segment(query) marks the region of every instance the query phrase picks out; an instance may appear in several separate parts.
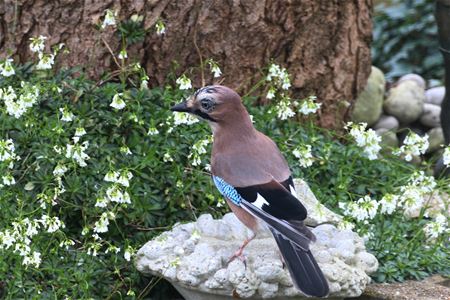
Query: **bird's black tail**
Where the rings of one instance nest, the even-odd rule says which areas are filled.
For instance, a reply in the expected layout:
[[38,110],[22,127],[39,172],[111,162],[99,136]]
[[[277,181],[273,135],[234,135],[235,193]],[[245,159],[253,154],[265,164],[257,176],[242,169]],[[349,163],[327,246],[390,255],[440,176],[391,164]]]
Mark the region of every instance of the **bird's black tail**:
[[309,296],[322,297],[326,296],[329,292],[329,289],[327,281],[313,256],[310,250],[303,250],[299,247],[274,229],[270,228],[273,234],[287,266],[289,270],[295,286],[305,294]]

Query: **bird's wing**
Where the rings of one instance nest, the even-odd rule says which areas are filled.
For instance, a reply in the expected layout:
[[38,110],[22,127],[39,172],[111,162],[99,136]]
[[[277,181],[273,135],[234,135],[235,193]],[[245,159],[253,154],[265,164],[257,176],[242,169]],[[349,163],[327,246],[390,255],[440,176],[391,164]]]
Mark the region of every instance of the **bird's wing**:
[[271,227],[296,244],[302,249],[309,250],[309,244],[312,239],[310,232],[306,227],[303,231],[297,225],[307,217],[307,212],[305,208],[295,196],[288,190],[284,187],[291,185],[287,182],[293,180],[289,178],[286,182],[280,183],[272,179],[272,180],[264,184],[255,185],[246,187],[234,187],[218,176],[212,176],[218,190],[227,198],[253,215],[264,221]]

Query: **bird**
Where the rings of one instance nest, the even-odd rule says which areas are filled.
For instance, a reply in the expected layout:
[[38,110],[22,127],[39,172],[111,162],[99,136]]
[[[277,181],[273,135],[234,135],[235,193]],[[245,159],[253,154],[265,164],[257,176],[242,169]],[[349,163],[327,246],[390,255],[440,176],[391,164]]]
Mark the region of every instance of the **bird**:
[[315,241],[315,235],[303,224],[307,216],[307,210],[296,196],[292,176],[287,162],[277,146],[269,137],[259,131],[254,127],[249,114],[242,102],[241,98],[233,89],[220,85],[210,85],[201,88],[185,100],[171,107],[172,111],[189,113],[207,121],[212,129],[213,139],[211,158],[211,172],[213,181],[219,192],[223,195],[232,211],[241,222],[251,230],[251,235],[236,252],[230,260],[237,258],[243,259],[243,250],[256,235],[259,230],[265,226],[269,228],[276,241],[283,260],[289,271],[293,282],[297,289],[308,296],[323,297],[329,293],[328,283],[310,250],[310,244]]

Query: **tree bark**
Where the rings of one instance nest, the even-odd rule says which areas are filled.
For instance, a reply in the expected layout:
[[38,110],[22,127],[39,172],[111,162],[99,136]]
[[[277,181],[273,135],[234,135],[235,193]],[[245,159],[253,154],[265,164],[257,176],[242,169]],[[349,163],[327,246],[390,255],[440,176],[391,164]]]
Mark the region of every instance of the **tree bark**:
[[[0,4],[0,46],[2,59],[9,50],[16,62],[29,60],[32,55],[28,46],[30,37],[41,35],[48,36],[47,42],[52,45],[62,42],[68,46],[70,53],[59,60],[59,64],[68,66],[83,65],[90,74],[97,77],[103,72],[115,67],[111,56],[102,39],[108,42],[115,53],[119,53],[121,41],[111,28],[101,32],[94,27],[99,24],[106,8],[118,11],[120,20],[127,20],[134,14],[142,15],[147,32],[144,41],[133,45],[128,51],[129,57],[138,60],[148,71],[151,85],[161,85],[167,82],[169,73],[178,76],[184,72],[193,79],[195,87],[201,85],[199,71],[200,57],[204,60],[211,58],[218,62],[223,72],[223,83],[242,92],[263,78],[262,70],[271,60],[286,67],[291,75],[294,95],[299,98],[315,94],[323,105],[321,124],[327,127],[338,127],[348,111],[349,105],[364,87],[370,71],[371,14],[372,0],[202,0],[171,1],[167,0],[105,0],[101,1],[55,0],[3,0]],[[158,36],[153,28],[159,17],[167,26],[166,34]],[[213,83],[213,79],[207,71],[206,83]]]

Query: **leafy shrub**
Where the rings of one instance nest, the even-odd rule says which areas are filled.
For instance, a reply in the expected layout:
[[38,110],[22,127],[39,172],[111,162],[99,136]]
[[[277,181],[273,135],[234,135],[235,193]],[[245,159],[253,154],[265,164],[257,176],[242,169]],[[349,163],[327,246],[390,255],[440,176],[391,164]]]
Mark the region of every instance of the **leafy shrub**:
[[382,3],[375,7],[372,53],[373,64],[381,68],[389,79],[395,78],[408,73],[417,73],[427,79],[434,79],[443,80],[444,72],[442,55],[439,50],[439,44],[437,34],[437,26],[434,17],[434,9],[435,1],[429,0],[414,0],[402,1],[394,0],[386,4]]
[[[218,216],[228,211],[210,179],[208,168],[211,134],[206,124],[168,110],[170,106],[192,92],[169,86],[148,89],[146,72],[137,64],[123,64],[120,69],[95,82],[86,77],[79,69],[52,71],[53,53],[39,55],[39,62],[9,68],[8,74],[0,77],[0,166],[2,185],[0,192],[0,291],[7,299],[28,298],[61,298],[76,299],[99,298],[144,298],[160,280],[155,278],[145,279],[135,270],[131,261],[134,251],[158,233],[171,227],[174,223],[188,221],[205,212]],[[348,137],[315,127],[313,114],[320,106],[311,97],[297,105],[288,97],[289,75],[281,68],[272,66],[268,69],[271,76],[282,80],[267,80],[274,105],[254,107],[255,98],[246,96],[243,100],[254,118],[256,127],[273,138],[286,156],[296,177],[304,177],[319,199],[332,209],[346,214],[346,227],[354,223],[355,229],[367,238],[367,245],[380,260],[381,266],[375,277],[378,281],[402,280],[408,278],[420,278],[435,272],[447,272],[449,250],[444,245],[449,231],[427,241],[427,226],[433,223],[423,209],[418,220],[405,219],[401,206],[392,214],[381,213],[378,207],[373,217],[359,221],[345,206],[367,196],[380,200],[388,193],[399,193],[408,183],[416,169],[395,157],[388,156],[370,160]],[[190,89],[191,81],[184,75],[177,79],[178,88]],[[166,285],[152,291],[163,299],[168,297]],[[449,181],[438,181],[440,190],[449,190]],[[41,49],[37,40],[34,49]]]

